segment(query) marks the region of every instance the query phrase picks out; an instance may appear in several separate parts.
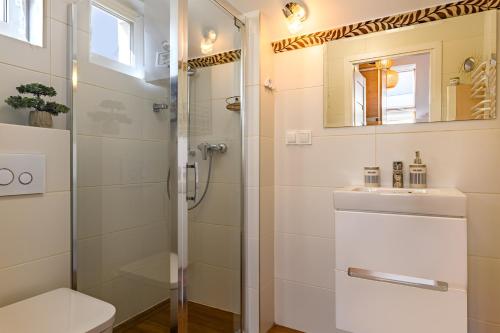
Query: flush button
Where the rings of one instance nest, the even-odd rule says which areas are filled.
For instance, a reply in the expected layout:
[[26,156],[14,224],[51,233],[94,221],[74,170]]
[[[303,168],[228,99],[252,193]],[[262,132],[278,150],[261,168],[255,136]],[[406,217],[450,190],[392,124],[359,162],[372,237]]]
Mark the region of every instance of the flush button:
[[18,178],[19,182],[23,185],[27,185],[31,183],[33,181],[33,177],[31,173],[27,172],[24,172],[20,174]]
[[13,182],[14,178],[14,174],[10,169],[6,168],[0,168],[0,186],[5,186],[9,185]]

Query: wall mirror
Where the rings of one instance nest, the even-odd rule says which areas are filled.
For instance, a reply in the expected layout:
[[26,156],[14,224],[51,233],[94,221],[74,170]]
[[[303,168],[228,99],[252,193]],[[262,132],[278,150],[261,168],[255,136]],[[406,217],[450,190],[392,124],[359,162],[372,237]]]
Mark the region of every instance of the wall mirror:
[[475,120],[496,119],[496,73],[497,9],[484,12],[431,22],[382,32],[378,32],[329,42],[324,45],[324,127],[342,127],[435,122],[440,121]]

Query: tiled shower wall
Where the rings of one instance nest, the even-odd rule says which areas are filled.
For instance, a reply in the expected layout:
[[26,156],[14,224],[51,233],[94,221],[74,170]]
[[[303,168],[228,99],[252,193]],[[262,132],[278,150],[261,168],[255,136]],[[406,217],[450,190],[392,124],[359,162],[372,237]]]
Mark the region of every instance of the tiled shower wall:
[[166,87],[147,83],[142,79],[131,77],[89,62],[89,0],[78,1],[78,85],[75,95],[75,108],[77,116],[78,192],[78,242],[77,246],[78,266],[78,290],[114,304],[117,308],[116,325],[168,298],[169,291],[168,254],[168,203],[166,187],[168,165],[169,112],[154,113],[152,109],[153,103],[166,103],[168,94]]
[[[226,110],[226,99],[240,94],[241,86],[240,61],[203,68],[198,68],[195,75],[190,77],[190,115],[191,121],[190,150],[194,156],[190,155],[190,162],[199,162],[200,186],[198,190],[198,201],[206,185],[209,166],[209,161],[201,159],[201,153],[197,146],[201,143],[225,143],[229,149],[224,154],[214,153],[211,178],[207,195],[196,209],[189,211],[189,257],[191,270],[189,276],[189,299],[194,302],[239,314],[241,296],[240,292],[241,226],[241,145],[240,112]],[[190,183],[191,190],[195,184]]]
[[[500,234],[500,188],[500,120],[351,128],[323,129],[323,49],[321,46],[274,55],[274,64],[276,124],[275,128],[277,201],[275,286],[276,310],[276,323],[310,333],[332,332],[335,326],[334,242],[333,190],[338,187],[363,183],[362,171],[364,166],[377,165],[381,167],[383,185],[391,186],[392,162],[396,160],[411,162],[415,151],[420,150],[428,167],[429,187],[456,187],[468,195],[468,243],[469,267],[468,304],[470,333],[500,333],[500,247],[498,241]],[[311,129],[313,135],[312,146],[285,146],[285,131],[290,129]]]

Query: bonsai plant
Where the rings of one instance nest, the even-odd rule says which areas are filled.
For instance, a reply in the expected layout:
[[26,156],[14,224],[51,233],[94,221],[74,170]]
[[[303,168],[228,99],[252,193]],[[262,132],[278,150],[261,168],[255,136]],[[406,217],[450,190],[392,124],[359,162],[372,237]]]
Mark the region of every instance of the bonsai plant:
[[29,123],[31,126],[51,128],[53,124],[52,115],[56,116],[60,113],[67,113],[70,109],[65,105],[50,101],[46,101],[41,97],[53,97],[57,95],[56,91],[53,87],[49,87],[39,83],[29,83],[31,84],[21,85],[15,89],[21,94],[30,94],[33,96],[10,96],[5,101],[7,104],[15,109],[22,109],[26,108],[31,109],[29,116]]

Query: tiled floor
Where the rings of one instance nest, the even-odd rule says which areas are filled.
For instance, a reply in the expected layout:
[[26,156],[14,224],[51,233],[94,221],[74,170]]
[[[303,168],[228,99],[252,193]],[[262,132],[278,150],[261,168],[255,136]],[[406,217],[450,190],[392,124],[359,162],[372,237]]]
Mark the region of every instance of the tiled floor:
[[[189,333],[234,333],[233,322],[238,319],[232,313],[190,302],[188,305],[189,309],[188,330]],[[170,309],[169,302],[157,307],[153,310],[114,329],[114,333],[169,333],[170,329],[169,325]]]

